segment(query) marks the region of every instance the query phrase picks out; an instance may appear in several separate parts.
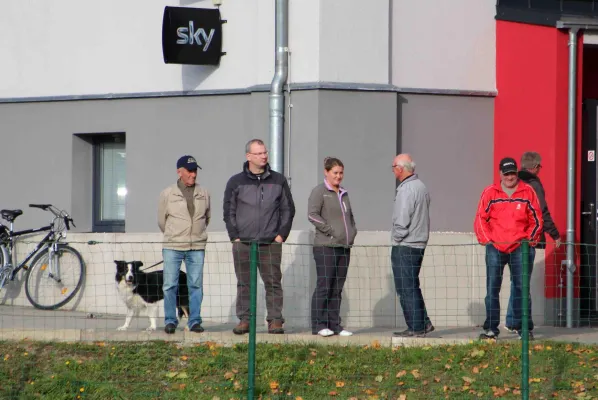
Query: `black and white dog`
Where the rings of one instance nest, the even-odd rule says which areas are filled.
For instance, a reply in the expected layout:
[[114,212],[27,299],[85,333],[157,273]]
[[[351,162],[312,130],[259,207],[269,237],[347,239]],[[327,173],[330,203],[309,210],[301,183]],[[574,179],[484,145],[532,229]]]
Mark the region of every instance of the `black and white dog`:
[[[158,312],[158,302],[164,299],[163,289],[164,277],[163,271],[157,271],[145,273],[139,269],[144,264],[140,261],[133,261],[131,262],[115,260],[116,268],[116,282],[118,291],[127,306],[128,311],[124,325],[116,329],[122,331],[127,330],[131,322],[133,316],[137,316],[141,310],[147,308],[150,321],[150,326],[145,330],[150,331],[156,330],[156,323]],[[185,272],[180,271],[179,276],[179,285],[177,299],[177,308],[179,312],[179,317],[184,316],[188,318],[189,300],[189,295],[187,283],[187,276]]]

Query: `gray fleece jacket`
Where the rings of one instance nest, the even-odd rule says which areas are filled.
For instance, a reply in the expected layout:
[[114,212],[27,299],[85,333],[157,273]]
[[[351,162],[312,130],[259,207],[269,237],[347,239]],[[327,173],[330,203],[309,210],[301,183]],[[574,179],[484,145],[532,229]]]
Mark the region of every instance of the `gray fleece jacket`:
[[347,191],[341,188],[338,194],[325,182],[313,188],[308,201],[308,220],[314,225],[316,229],[314,241],[314,246],[338,246],[349,247],[353,245],[357,232],[355,221],[352,210]]
[[430,221],[429,216],[430,195],[426,187],[416,174],[415,174],[403,180],[399,185],[396,191],[396,195],[393,212],[393,223],[391,235],[392,244],[412,247],[417,248],[425,248],[429,238]]

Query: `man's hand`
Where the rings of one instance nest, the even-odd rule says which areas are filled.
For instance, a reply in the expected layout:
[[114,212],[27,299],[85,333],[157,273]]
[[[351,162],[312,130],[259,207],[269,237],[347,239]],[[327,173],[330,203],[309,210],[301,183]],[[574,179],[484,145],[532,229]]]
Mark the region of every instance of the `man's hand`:
[[283,239],[282,236],[279,235],[278,234],[274,240],[277,243],[283,243]]
[[235,242],[240,242],[240,239],[238,238],[233,241]]
[[555,248],[557,249],[561,246],[562,242],[561,243],[561,239],[559,236],[559,238],[555,240]]

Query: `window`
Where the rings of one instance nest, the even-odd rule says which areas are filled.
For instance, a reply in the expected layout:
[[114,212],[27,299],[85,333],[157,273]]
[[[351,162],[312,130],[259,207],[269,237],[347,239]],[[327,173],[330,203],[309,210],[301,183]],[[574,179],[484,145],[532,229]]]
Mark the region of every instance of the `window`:
[[126,142],[124,133],[112,134],[94,135],[93,140],[94,145],[93,156],[93,232],[125,232],[125,215],[127,191],[126,180]]

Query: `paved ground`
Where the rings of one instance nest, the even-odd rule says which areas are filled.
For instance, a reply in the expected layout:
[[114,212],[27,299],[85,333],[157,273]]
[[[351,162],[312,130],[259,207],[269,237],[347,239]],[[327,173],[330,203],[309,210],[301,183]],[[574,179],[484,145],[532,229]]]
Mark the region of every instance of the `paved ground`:
[[[185,331],[181,325],[174,335],[166,335],[162,329],[162,321],[158,320],[158,331],[146,332],[145,328],[150,324],[146,316],[135,318],[126,333],[115,329],[124,323],[124,315],[91,315],[83,313],[67,311],[43,311],[27,307],[0,306],[0,340],[19,339],[50,341],[139,341],[158,340],[173,341],[183,343],[199,343],[209,341],[228,344],[248,342],[248,335],[238,336],[231,333],[234,324],[216,324],[206,321],[203,325],[206,331],[200,334]],[[289,342],[308,342],[334,344],[355,344],[360,345],[371,344],[376,341],[383,346],[397,345],[410,346],[466,343],[477,338],[481,328],[473,327],[439,327],[425,338],[408,339],[394,338],[392,328],[361,329],[354,331],[354,336],[345,338],[336,336],[327,338],[312,335],[310,330],[287,327],[284,335],[269,335],[265,326],[258,325],[257,342],[284,343]],[[539,326],[534,331],[537,339],[598,344],[598,328],[577,328],[571,329]],[[513,340],[518,337],[505,331],[501,335],[500,340]]]

